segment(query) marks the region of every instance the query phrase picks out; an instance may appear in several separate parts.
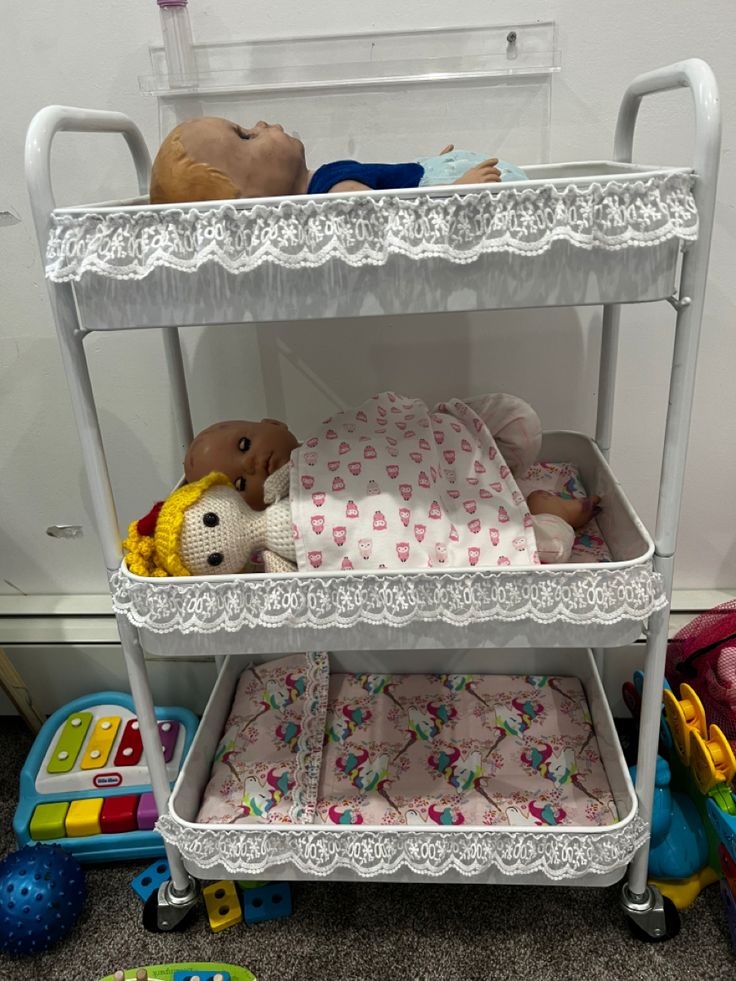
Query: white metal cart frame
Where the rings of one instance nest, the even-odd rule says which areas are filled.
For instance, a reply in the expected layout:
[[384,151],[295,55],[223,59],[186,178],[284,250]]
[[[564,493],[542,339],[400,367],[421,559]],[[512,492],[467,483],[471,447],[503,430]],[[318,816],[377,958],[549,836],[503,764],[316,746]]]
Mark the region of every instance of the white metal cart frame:
[[[623,164],[630,163],[638,109],[644,96],[681,87],[690,88],[695,116],[694,193],[700,224],[699,238],[683,253],[678,291],[669,301],[675,311],[675,337],[656,526],[654,567],[663,577],[668,603],[671,593],[673,568],[714,211],[720,147],[720,115],[716,81],[707,63],[690,59],[637,77],[625,92],[617,121],[613,158]],[[71,282],[48,282],[49,295],[59,338],[106,566],[111,578],[122,562],[119,528],[83,343],[88,332],[81,324]],[[53,106],[40,111],[31,123],[26,144],[26,171],[39,247],[44,256],[55,203],[51,183],[50,156],[53,139],[59,131],[114,132],[124,136],[135,164],[140,194],[147,195],[151,159],[139,129],[122,114]],[[667,634],[668,606],[649,617],[636,788],[642,817],[648,822],[651,816]],[[165,813],[170,789],[158,740],[151,692],[138,630],[120,613],[117,622],[159,813]],[[620,304],[604,304],[596,442],[606,458],[611,444]],[[635,854],[621,901],[628,916],[653,938],[664,936],[667,929],[661,895],[647,884],[648,843]],[[172,880],[158,891],[158,928],[173,929],[195,902],[196,890],[177,850],[167,845]],[[183,364],[176,323],[163,328],[178,432],[183,447],[191,440],[192,425]]]

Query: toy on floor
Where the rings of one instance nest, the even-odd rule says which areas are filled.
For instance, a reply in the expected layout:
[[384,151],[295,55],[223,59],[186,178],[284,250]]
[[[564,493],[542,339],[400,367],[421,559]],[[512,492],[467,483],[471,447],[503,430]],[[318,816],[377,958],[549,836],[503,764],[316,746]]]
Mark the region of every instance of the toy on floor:
[[241,881],[236,884],[240,890],[240,897],[234,883],[228,880],[220,880],[210,884],[202,890],[210,926],[213,932],[220,932],[243,921],[252,924],[290,916],[292,911],[290,886],[288,882],[255,882]]
[[25,847],[5,858],[0,864],[0,950],[15,956],[37,954],[55,945],[71,930],[82,910],[85,901],[86,887],[82,868],[75,858],[57,846],[36,845]]
[[256,981],[255,976],[247,969],[228,964],[218,963],[182,963],[155,965],[116,971],[114,974],[103,977],[100,981]]
[[[660,751],[667,754],[669,763],[660,757],[657,761],[649,869],[652,883],[680,909],[688,908],[703,888],[728,874],[722,855],[730,848],[736,857],[736,798],[731,790],[736,771],[736,759],[728,741],[716,725],[708,726],[705,711],[698,695],[687,683],[680,684],[679,699],[666,681],[663,696],[663,717],[660,729]],[[637,671],[633,684],[624,684],[624,698],[633,713],[637,715],[644,676]]]
[[[157,815],[133,702],[127,693],[105,692],[81,697],[58,709],[44,724],[21,771],[19,801],[12,826],[20,846],[36,841],[55,842],[82,862],[155,857],[165,854],[162,840],[154,828]],[[155,708],[168,777],[173,785],[191,743],[198,723],[195,715],[183,708]]]

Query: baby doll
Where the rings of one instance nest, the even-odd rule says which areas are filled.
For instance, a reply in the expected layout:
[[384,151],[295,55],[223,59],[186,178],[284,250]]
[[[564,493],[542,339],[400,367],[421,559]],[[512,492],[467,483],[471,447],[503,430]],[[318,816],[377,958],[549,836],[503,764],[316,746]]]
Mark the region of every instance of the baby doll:
[[456,151],[451,143],[437,156],[399,164],[361,163],[348,159],[325,164],[313,171],[307,168],[304,145],[299,139],[286,133],[281,125],[259,121],[251,129],[219,117],[195,117],[180,124],[164,139],[154,162],[151,176],[150,199],[152,204],[353,191],[483,183],[527,179],[523,171],[511,164],[468,151]]
[[[598,499],[570,500],[542,491],[531,492],[526,503],[515,481],[536,460],[541,442],[541,426],[535,412],[521,399],[501,394],[439,404],[431,413],[422,401],[384,392],[355,409],[336,414],[301,446],[283,424],[266,418],[259,423],[232,421],[211,426],[196,437],[185,456],[185,477],[192,483],[201,483],[213,469],[219,469],[217,495],[228,516],[214,512],[214,497],[202,505],[214,532],[197,531],[217,544],[187,549],[186,567],[196,574],[240,571],[252,549],[265,549],[267,571],[290,569],[295,560],[299,568],[362,568],[530,564],[566,560],[572,548],[574,532],[591,518]],[[223,526],[239,525],[227,542],[237,542],[237,557],[223,546]],[[244,501],[234,503],[235,487]],[[206,564],[211,551],[218,561]]]

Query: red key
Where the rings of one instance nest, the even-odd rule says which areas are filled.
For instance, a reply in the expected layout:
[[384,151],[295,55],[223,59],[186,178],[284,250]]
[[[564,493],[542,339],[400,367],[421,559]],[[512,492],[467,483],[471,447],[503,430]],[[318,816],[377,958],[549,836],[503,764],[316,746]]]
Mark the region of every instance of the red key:
[[137,830],[137,809],[139,799],[138,795],[123,795],[104,798],[100,819],[100,830],[104,834],[124,833]]

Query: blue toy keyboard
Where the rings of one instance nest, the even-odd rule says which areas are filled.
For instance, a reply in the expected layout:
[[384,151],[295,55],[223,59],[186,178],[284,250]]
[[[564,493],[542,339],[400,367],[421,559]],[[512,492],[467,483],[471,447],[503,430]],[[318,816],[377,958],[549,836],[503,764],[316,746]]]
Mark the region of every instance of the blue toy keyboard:
[[[12,825],[20,847],[35,841],[59,844],[82,862],[155,857],[164,854],[162,839],[153,829],[158,815],[151,788],[139,728],[131,696],[123,693],[103,692],[76,699],[55,712],[42,726],[21,772],[19,802]],[[170,785],[175,781],[199,723],[194,713],[182,708],[155,708],[155,713]]]

